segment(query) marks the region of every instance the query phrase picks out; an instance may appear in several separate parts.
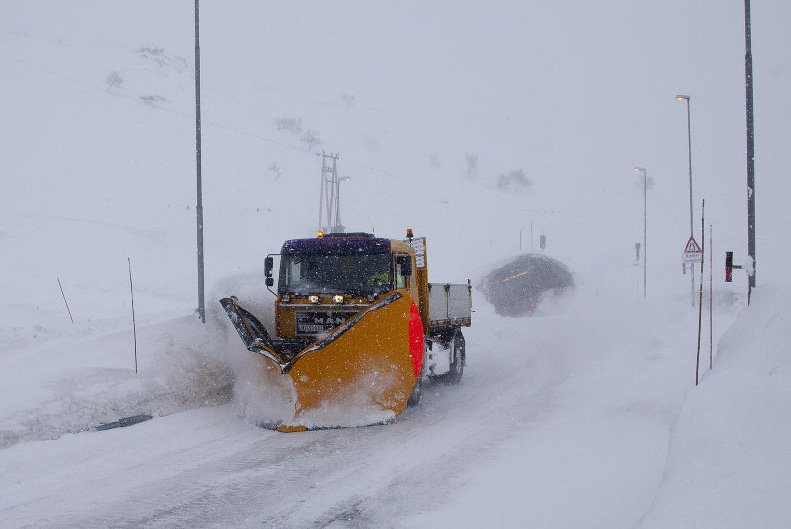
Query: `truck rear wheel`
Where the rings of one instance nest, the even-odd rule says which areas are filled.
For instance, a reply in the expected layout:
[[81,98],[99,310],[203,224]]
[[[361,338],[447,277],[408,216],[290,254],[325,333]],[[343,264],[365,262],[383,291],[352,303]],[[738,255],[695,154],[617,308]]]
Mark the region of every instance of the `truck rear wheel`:
[[447,384],[456,384],[460,382],[462,378],[466,361],[465,340],[460,329],[457,328],[450,343],[450,353],[449,372],[432,377],[434,381]]

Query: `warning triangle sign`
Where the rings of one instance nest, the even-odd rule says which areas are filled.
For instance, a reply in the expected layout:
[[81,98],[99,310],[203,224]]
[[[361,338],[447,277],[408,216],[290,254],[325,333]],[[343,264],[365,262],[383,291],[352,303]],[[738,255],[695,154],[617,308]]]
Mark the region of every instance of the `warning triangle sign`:
[[693,236],[690,237],[686,244],[684,252],[687,253],[702,253],[702,249],[695,240]]

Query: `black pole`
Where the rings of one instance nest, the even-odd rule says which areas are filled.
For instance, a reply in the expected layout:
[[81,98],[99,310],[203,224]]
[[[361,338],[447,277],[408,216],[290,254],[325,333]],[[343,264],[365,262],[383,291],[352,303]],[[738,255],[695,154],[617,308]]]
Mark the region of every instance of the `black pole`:
[[200,97],[200,58],[199,35],[199,0],[195,0],[195,91],[196,113],[196,144],[197,198],[196,211],[197,233],[198,300],[198,313],[201,320],[205,324],[204,274],[203,222],[202,187],[201,160],[201,130]]
[[745,66],[746,100],[747,162],[747,185],[748,207],[748,275],[749,279],[748,294],[748,305],[751,297],[751,291],[756,285],[756,255],[755,232],[755,193],[754,170],[754,123],[753,100],[753,78],[751,44],[751,31],[750,0],[745,0],[745,41],[746,45]]

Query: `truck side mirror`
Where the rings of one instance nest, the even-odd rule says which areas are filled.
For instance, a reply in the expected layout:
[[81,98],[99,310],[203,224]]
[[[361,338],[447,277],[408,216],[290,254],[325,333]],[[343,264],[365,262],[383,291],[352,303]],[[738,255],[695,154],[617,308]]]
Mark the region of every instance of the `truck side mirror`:
[[[272,277],[273,265],[273,257],[268,255],[265,259],[265,275],[267,279],[271,279]],[[268,286],[272,286],[270,282],[266,281]]]
[[265,283],[267,287],[271,287],[274,285],[274,281],[272,277],[268,277],[265,279]]

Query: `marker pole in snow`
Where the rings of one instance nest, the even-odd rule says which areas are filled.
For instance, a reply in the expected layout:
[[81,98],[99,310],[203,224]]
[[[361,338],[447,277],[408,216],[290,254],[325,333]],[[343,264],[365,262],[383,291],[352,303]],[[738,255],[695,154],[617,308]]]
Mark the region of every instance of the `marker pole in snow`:
[[696,387],[699,383],[699,375],[700,353],[701,344],[702,310],[704,269],[705,253],[705,227],[704,223],[705,211],[705,198],[702,201],[701,226],[702,231],[701,236],[701,263],[700,268],[701,274],[701,278],[699,290],[699,298],[698,307],[699,311],[698,324],[697,350],[696,361]]
[[709,307],[709,322],[710,336],[709,361],[710,359],[709,368],[711,370],[713,366],[713,229],[711,224],[710,226],[710,236],[709,240],[710,252],[709,251],[710,259],[709,265],[710,271]]
[[74,323],[74,321],[67,301],[63,290],[61,282],[59,278],[57,278],[57,279],[59,285],[60,291],[64,300],[71,322],[72,323]]
[[135,372],[137,375],[138,371],[137,346],[136,339],[136,323],[134,303],[133,288],[131,265],[131,259],[129,256],[128,259],[129,274],[130,288],[131,306],[132,316],[133,332],[134,354]]

